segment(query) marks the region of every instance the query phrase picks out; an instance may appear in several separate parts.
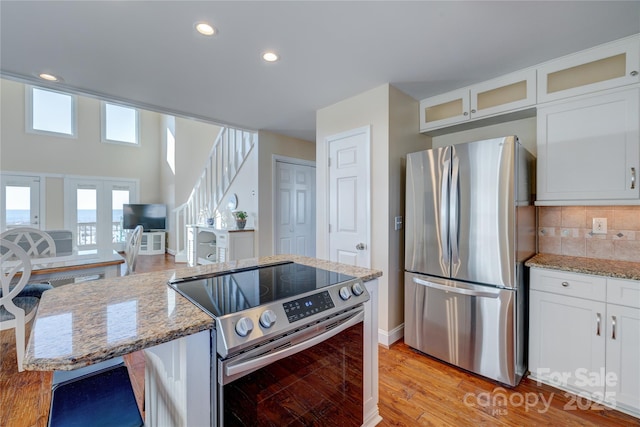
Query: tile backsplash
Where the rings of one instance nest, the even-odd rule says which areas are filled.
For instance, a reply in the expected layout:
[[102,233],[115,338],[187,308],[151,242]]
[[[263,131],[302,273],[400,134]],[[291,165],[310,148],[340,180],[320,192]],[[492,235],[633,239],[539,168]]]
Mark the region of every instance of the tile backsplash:
[[[543,253],[616,260],[640,262],[640,206],[564,206],[562,207],[538,207],[538,252]],[[593,218],[607,218],[607,234],[592,234],[592,228]]]

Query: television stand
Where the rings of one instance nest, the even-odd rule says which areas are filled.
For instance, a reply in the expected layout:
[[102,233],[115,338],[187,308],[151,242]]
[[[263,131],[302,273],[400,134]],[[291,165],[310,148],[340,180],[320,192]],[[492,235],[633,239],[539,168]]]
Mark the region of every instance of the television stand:
[[166,231],[150,231],[148,232],[143,232],[142,234],[139,252],[138,255],[156,255],[165,253],[165,239]]

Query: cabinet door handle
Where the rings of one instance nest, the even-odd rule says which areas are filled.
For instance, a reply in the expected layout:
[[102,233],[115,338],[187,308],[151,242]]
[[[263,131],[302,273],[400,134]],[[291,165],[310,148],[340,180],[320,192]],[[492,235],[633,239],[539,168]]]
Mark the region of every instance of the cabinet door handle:
[[602,329],[600,328],[601,322],[601,315],[602,314],[598,313],[596,315],[597,328],[596,331],[596,335],[599,336],[601,335],[600,330]]
[[631,184],[630,188],[633,189],[635,189],[636,183],[636,169],[635,167],[631,167]]
[[616,316],[612,316],[612,335],[611,337],[614,341],[616,338]]
[[471,111],[472,115],[474,113],[476,113],[476,111],[477,110],[473,109]]
[[463,112],[464,117],[465,116],[468,116],[470,114],[467,112]]
[[632,71],[631,70],[630,75],[634,77],[638,75],[638,71],[634,71],[636,70]]
[[560,284],[564,287],[569,287],[569,282],[564,281]]

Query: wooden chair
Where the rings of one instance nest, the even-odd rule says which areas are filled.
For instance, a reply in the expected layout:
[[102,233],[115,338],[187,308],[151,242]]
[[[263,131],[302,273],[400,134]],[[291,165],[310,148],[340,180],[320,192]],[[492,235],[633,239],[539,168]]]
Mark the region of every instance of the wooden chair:
[[31,276],[31,261],[26,252],[19,246],[12,242],[0,239],[0,264],[2,268],[0,276],[2,294],[0,296],[0,330],[15,329],[18,371],[23,371],[22,362],[25,352],[26,324],[32,320],[36,312],[39,298],[32,296],[24,296],[20,295]]
[[126,241],[125,248],[126,275],[133,274],[135,269],[138,254],[140,247],[143,229],[139,224],[128,236]]

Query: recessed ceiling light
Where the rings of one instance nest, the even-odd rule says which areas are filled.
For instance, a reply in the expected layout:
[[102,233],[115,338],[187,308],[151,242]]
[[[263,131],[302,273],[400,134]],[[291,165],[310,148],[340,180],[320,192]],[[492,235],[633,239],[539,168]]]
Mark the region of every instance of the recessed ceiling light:
[[61,79],[54,75],[47,73],[41,73],[38,75],[41,79],[49,81],[53,81],[53,82],[61,80]]
[[263,59],[268,62],[274,62],[278,60],[279,58],[277,54],[273,52],[269,51],[267,52],[265,52],[262,56]]
[[195,25],[196,30],[201,34],[206,36],[210,36],[214,34],[215,33],[215,29],[209,24],[204,22],[200,22]]

